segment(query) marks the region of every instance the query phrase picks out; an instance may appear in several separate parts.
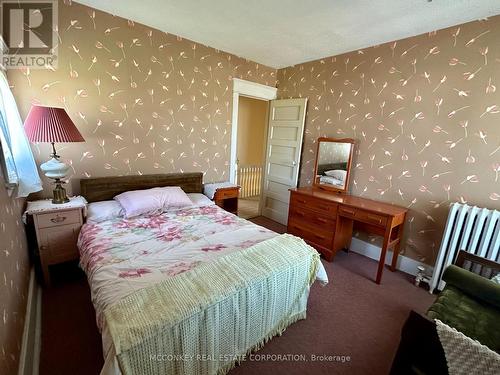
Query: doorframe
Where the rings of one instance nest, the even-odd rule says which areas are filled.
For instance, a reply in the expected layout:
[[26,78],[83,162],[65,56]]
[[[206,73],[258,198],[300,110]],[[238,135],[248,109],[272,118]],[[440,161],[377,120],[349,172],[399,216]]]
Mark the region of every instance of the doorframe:
[[235,183],[236,181],[236,170],[237,148],[238,111],[239,109],[239,97],[243,96],[266,101],[269,101],[277,98],[277,88],[237,78],[233,78],[232,116],[231,129],[230,160],[230,171],[229,178],[230,182]]

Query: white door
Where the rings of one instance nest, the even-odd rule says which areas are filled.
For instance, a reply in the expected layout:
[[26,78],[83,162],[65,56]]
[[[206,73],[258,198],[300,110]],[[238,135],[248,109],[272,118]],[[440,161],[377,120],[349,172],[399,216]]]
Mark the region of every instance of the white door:
[[265,164],[262,203],[262,215],[285,225],[288,219],[289,189],[297,186],[305,117],[307,99],[303,98],[275,100],[270,101],[267,147]]

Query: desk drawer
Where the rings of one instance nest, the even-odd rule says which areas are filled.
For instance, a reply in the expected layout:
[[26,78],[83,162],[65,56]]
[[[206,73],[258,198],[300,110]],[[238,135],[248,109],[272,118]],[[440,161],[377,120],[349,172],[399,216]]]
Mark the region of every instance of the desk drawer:
[[312,197],[301,194],[292,193],[291,198],[291,206],[294,207],[294,206],[299,207],[311,209],[315,211],[328,213],[335,215],[337,211],[337,203],[331,202],[327,200]]
[[387,217],[383,216],[372,213],[371,212],[350,207],[339,207],[339,214],[345,217],[364,222],[370,224],[381,226],[385,226],[387,222]]
[[79,224],[81,219],[81,211],[77,209],[73,209],[73,210],[53,212],[44,214],[37,214],[37,222],[38,228],[45,228],[54,227],[62,225],[73,224]]
[[355,208],[345,207],[341,206],[339,209],[339,214],[341,214],[343,216],[348,217],[354,219],[356,215],[356,210]]
[[290,218],[297,221],[301,221],[307,224],[311,225],[315,225],[319,226],[323,228],[330,228],[334,231],[335,223],[335,215],[324,214],[301,207],[293,206],[290,209]]
[[288,225],[288,232],[320,246],[330,249],[332,245],[333,239],[333,231],[327,231],[315,229],[313,230],[308,227],[304,226],[301,222],[292,219]]
[[360,210],[359,209],[356,213],[356,219],[367,223],[381,226],[385,226],[387,221],[386,217],[371,213],[371,212]]

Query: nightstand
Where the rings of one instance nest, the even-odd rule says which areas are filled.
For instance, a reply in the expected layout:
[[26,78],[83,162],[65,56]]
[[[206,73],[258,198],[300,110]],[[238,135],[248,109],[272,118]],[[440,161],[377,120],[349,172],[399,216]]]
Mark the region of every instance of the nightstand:
[[238,209],[238,201],[240,186],[226,182],[222,183],[215,183],[205,184],[204,189],[204,193],[211,199],[215,202],[215,204],[229,212],[237,215]]
[[[49,266],[56,264],[78,259],[79,255],[77,247],[77,241],[79,233],[84,220],[84,211],[86,203],[82,197],[73,197],[69,203],[55,205],[46,200],[42,201],[28,202],[27,214],[32,216],[37,239],[38,249],[44,280],[46,285],[50,285],[50,279]],[[38,207],[38,209],[33,209],[33,207]],[[81,202],[77,199],[81,198]]]

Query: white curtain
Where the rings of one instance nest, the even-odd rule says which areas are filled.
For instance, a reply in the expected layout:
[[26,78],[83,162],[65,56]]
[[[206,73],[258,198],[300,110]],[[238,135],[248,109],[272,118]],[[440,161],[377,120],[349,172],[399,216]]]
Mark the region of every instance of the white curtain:
[[14,165],[16,171],[11,171],[11,175],[6,177],[10,180],[12,177],[17,175],[17,197],[25,197],[29,194],[43,189],[36,164],[28,141],[23,128],[23,124],[14,98],[9,86],[5,73],[0,70],[0,116],[3,118],[0,121],[0,130],[1,134],[0,139],[2,143],[2,149],[9,149],[4,151],[4,155],[11,154],[11,160],[6,160],[7,167]]

